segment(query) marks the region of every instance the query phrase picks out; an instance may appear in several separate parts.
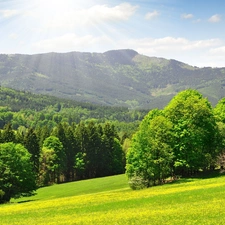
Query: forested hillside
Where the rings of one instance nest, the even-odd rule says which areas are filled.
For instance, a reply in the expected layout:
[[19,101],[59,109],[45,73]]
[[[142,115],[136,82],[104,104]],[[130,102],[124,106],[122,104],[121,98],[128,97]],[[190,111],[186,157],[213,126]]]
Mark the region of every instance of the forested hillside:
[[163,108],[174,95],[180,91],[188,88],[192,88],[198,90],[205,96],[209,98],[210,102],[214,105],[225,95],[225,91],[224,87],[225,83],[224,77],[225,73],[225,68],[199,68],[188,65],[178,61],[141,55],[132,50],[114,50],[103,53],[83,53],[79,52],[61,53],[52,53],[32,55],[19,55],[21,54],[10,55],[0,54],[0,77],[2,86],[10,87],[15,89],[51,95],[83,102],[90,102],[104,105],[125,106],[131,108],[145,108],[150,109],[158,107]]
[[0,90],[0,188],[0,203],[8,202],[12,198],[32,194],[36,187],[57,183],[90,178],[99,177],[124,173],[125,169],[125,155],[129,141],[127,141],[137,129],[140,122],[144,117],[146,113],[145,111],[136,111],[121,107],[100,106],[88,103],[81,103],[70,100],[61,99],[45,95],[37,95],[24,91],[17,91],[12,89],[1,87]]
[[73,123],[78,123],[82,121],[86,121],[91,120],[99,123],[109,121],[114,122],[118,129],[124,132],[131,133],[143,118],[147,111],[145,110],[130,110],[124,107],[119,107],[103,106],[94,104],[78,102],[73,100],[63,99],[46,95],[38,95],[23,91],[17,91],[12,89],[1,87],[0,90],[0,130],[9,122],[12,124],[12,128],[16,129],[22,126],[26,128],[33,127],[33,128],[47,126],[52,128],[61,122],[65,122],[71,125]]

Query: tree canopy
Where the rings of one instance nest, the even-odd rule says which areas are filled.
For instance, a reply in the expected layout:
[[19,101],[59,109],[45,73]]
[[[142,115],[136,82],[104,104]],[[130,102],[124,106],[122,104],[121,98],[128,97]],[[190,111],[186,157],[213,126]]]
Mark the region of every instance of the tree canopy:
[[203,97],[200,93],[195,90],[187,90],[182,92],[181,92],[173,98],[169,104],[165,107],[164,111],[165,115],[173,124],[173,134],[174,140],[173,149],[175,157],[174,162],[175,171],[178,172],[177,169],[179,169],[181,174],[192,172],[196,170],[208,168],[213,165],[213,159],[215,159],[217,152],[216,153],[217,148],[216,145],[217,139],[218,129],[211,105],[207,99]]
[[20,144],[16,144],[11,142],[7,143],[0,144],[0,192],[2,193],[0,197],[0,203],[8,202],[12,198],[16,198],[16,197],[32,195],[36,189],[36,177],[33,171],[33,167],[30,160],[31,156],[27,149]]
[[173,157],[171,142],[172,134],[172,124],[167,118],[162,115],[160,111],[154,110],[149,113],[144,119],[141,124],[138,132],[133,136],[130,149],[128,150],[127,157],[126,172],[130,180],[134,177],[141,178],[147,187],[156,184],[162,183],[171,171],[170,167]]
[[128,151],[127,156],[126,172],[130,181],[135,178],[142,179],[143,183],[147,186],[158,183],[162,183],[164,179],[170,175],[188,175],[200,170],[210,169],[215,167],[216,161],[221,149],[220,150],[219,142],[220,138],[218,126],[209,101],[198,92],[194,90],[185,90],[176,95],[163,110],[151,110],[145,117],[141,123],[138,130],[131,140],[131,145]]

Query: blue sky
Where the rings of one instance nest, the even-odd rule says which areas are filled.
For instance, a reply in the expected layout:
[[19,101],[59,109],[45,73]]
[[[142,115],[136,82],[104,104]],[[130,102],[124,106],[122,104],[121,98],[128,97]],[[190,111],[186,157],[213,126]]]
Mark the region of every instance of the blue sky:
[[69,52],[73,51],[88,52],[103,52],[114,49],[133,49],[141,54],[178,60],[194,66],[205,67],[203,66],[221,67],[225,67],[225,0],[143,0],[139,1],[133,0],[122,1],[116,0],[0,0],[0,53],[7,54],[21,53],[22,54],[32,54],[50,52]]

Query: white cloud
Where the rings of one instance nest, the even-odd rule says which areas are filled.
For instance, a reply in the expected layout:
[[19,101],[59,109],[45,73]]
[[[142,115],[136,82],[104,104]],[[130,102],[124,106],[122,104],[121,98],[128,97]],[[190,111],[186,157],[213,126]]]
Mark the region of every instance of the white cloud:
[[212,23],[216,23],[221,21],[221,16],[217,14],[216,14],[212,16],[207,20]]
[[19,11],[17,10],[0,10],[0,15],[1,13],[4,18],[9,18],[15,16],[19,14]]
[[[105,36],[95,37],[91,35],[81,36],[79,36],[73,33],[69,33],[55,38],[42,40],[35,43],[33,43],[32,48],[33,48],[35,52],[53,52],[51,51],[58,52],[69,52],[74,50],[75,51],[88,51],[93,48],[93,46],[97,48],[98,45],[102,47],[103,47],[110,44],[111,40],[107,37]],[[107,48],[104,49],[107,50]]]
[[154,10],[153,12],[149,12],[145,15],[145,19],[148,20],[150,20],[160,15],[160,13],[158,11]]
[[225,56],[225,48],[225,44],[222,40],[218,39],[214,39],[198,40],[192,41],[185,38],[163,37],[165,38],[160,38],[156,39],[152,38],[134,39],[130,39],[129,41],[125,41],[120,43],[120,47],[127,48],[132,48],[140,53],[148,56],[152,56],[165,58],[170,59],[175,59],[182,62],[190,64],[190,65],[202,67],[206,66],[210,66],[214,67],[219,66],[225,66],[224,60]]
[[182,14],[181,17],[183,19],[190,19],[194,17],[193,14]]
[[221,46],[221,47],[211,49],[210,52],[211,53],[216,55],[225,54],[225,46]]
[[10,39],[17,39],[18,35],[15,33],[11,33],[9,36]]
[[38,11],[30,12],[31,15],[41,22],[44,29],[54,28],[61,29],[66,29],[70,28],[87,26],[96,25],[102,23],[110,22],[115,23],[123,21],[127,21],[137,10],[138,6],[127,3],[123,3],[112,7],[105,5],[97,5],[87,8],[75,9],[71,9],[59,11],[51,15],[51,12],[47,11],[43,11],[42,14]]
[[208,57],[210,61],[211,61],[213,65],[211,66],[218,67],[225,67],[224,63],[225,53],[225,42],[224,45],[217,48],[214,48],[210,49],[209,53],[209,57]]
[[184,51],[190,50],[207,48],[220,45],[223,42],[218,39],[199,40],[195,41],[191,41],[187,39],[183,38],[165,37],[164,38],[152,39],[153,38],[135,39],[129,41],[131,42],[127,42],[131,45],[133,44],[137,46],[138,46],[138,48],[143,50],[143,51],[147,50],[148,52],[148,48],[150,48],[156,52],[160,49],[164,51],[172,51],[170,52],[177,51],[181,51],[186,50]]
[[83,15],[82,16],[86,15],[85,16],[89,17],[89,20],[93,19],[97,21],[124,21],[129,19],[135,12],[137,8],[137,6],[132,6],[131,4],[127,3],[123,3],[121,4],[111,8],[105,5],[98,5],[91,8],[83,11]]

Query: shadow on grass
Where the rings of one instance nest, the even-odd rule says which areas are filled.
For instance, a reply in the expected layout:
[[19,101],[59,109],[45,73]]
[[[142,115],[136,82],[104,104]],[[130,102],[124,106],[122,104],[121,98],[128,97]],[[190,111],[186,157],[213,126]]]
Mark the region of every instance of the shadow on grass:
[[215,170],[207,171],[204,171],[200,172],[189,177],[191,178],[204,179],[215,178],[225,176],[225,171],[223,171],[219,169]]
[[168,185],[179,184],[191,182],[194,180],[190,178],[177,178],[179,179],[172,180],[168,180],[162,185]]
[[19,204],[25,203],[35,201],[37,200],[24,200],[22,201],[18,201]]
[[220,177],[225,176],[225,171],[222,171],[218,169],[219,170],[207,171],[203,171],[193,175],[185,176],[182,177],[174,180],[167,180],[165,184],[168,185],[176,184],[180,184],[185,183],[192,182],[197,179],[207,179]]

